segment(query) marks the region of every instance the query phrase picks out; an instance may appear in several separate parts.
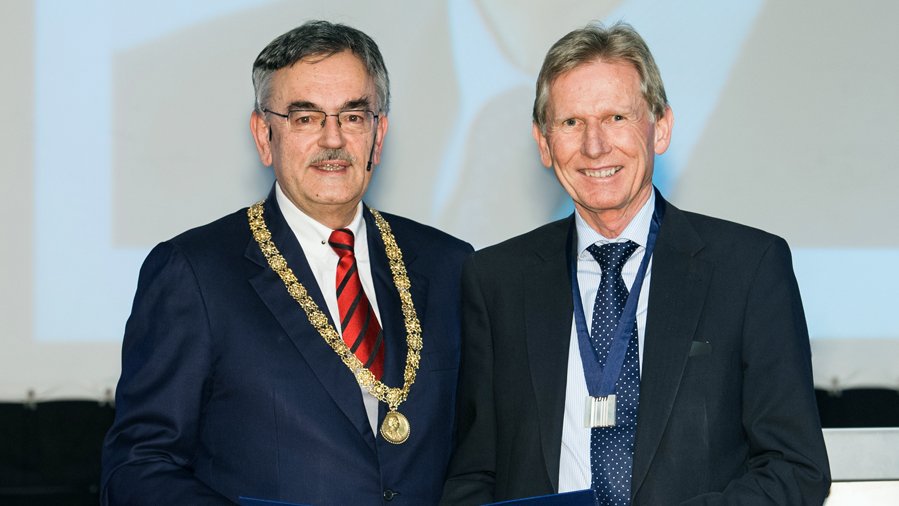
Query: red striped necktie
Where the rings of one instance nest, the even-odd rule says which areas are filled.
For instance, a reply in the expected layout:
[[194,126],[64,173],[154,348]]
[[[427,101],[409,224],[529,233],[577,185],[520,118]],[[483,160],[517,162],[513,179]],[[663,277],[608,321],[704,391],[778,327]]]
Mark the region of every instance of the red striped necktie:
[[346,228],[332,231],[328,242],[339,257],[336,273],[336,290],[342,339],[364,366],[374,374],[375,378],[380,380],[383,375],[385,347],[382,330],[362,286],[354,253],[354,237],[352,232]]

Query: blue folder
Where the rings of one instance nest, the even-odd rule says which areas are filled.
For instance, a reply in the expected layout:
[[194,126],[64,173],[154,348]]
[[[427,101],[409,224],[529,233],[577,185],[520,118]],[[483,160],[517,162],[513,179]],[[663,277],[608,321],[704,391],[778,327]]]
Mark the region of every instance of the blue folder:
[[269,500],[254,498],[241,496],[239,499],[239,505],[242,506],[309,506],[311,505]]
[[[511,500],[488,504],[484,506],[514,506],[518,505],[527,506],[597,506],[595,495],[592,489],[577,491]],[[241,496],[239,499],[240,506],[311,506],[308,505],[278,501],[253,498]]]
[[584,490],[571,492],[504,501],[490,504],[484,506],[515,506],[519,505],[526,506],[597,506],[597,501],[593,489]]

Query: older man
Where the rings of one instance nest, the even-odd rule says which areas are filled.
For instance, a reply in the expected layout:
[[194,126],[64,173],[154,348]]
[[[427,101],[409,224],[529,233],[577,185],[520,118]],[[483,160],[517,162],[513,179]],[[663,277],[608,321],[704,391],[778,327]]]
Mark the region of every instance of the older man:
[[459,355],[459,275],[471,246],[432,228],[369,208],[361,202],[379,159],[388,128],[389,80],[379,49],[370,37],[351,27],[318,21],[304,24],[272,41],[252,65],[257,104],[249,122],[262,163],[273,166],[276,182],[266,200],[158,245],[150,254],[142,268],[133,310],[125,331],[122,374],[116,394],[116,419],[103,447],[103,504],[231,504],[241,496],[313,504],[425,504],[437,502],[449,458]]
[[468,504],[592,488],[601,504],[625,505],[714,504],[821,504],[829,487],[829,470],[813,392],[808,335],[789,250],[784,240],[756,229],[680,210],[665,201],[652,185],[654,158],[668,149],[673,123],[659,71],[642,38],[627,24],[591,26],[568,33],[549,50],[538,78],[533,131],[543,164],[551,168],[575,204],[574,215],[477,253],[463,268],[463,360],[459,397],[459,446],[451,463],[443,503]]

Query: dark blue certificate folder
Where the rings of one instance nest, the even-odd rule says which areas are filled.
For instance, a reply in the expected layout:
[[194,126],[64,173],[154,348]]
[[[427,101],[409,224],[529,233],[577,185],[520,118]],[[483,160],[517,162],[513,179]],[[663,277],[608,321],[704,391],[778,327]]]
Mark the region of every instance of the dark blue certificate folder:
[[242,506],[310,506],[308,505],[279,501],[259,499],[241,496],[239,499],[239,505]]
[[[484,506],[515,506],[519,505],[526,506],[597,506],[594,492],[591,488],[590,490],[586,490],[518,499],[489,504]],[[240,496],[239,501],[240,506],[310,506],[308,505],[270,500],[259,499]]]
[[570,492],[519,499],[509,500],[491,504],[485,506],[497,506],[499,505],[508,506],[596,506],[597,504],[596,498],[593,489]]

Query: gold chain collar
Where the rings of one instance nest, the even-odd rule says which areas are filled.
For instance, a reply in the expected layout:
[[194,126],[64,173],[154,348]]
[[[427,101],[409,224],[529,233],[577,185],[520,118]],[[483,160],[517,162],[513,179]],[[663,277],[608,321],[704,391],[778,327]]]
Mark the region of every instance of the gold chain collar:
[[263,202],[258,202],[249,208],[247,213],[251,232],[271,268],[279,275],[291,296],[299,303],[311,324],[351,371],[360,385],[365,388],[378,400],[387,404],[391,412],[396,412],[399,405],[407,399],[411,387],[415,380],[422,347],[421,327],[414,307],[410,291],[411,284],[402,259],[402,253],[394,238],[388,223],[377,210],[370,209],[383,240],[393,279],[399,295],[406,328],[407,354],[403,377],[404,381],[402,388],[390,387],[378,380],[373,375],[352,352],[294,274],[272,240],[271,236],[263,217]]

